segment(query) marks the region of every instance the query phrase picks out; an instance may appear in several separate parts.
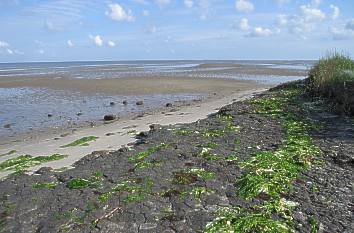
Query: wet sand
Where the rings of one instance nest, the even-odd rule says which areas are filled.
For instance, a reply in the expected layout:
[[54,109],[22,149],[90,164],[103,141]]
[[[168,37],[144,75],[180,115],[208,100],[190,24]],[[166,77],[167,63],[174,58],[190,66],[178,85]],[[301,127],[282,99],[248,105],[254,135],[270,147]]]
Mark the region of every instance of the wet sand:
[[86,94],[89,93],[98,93],[124,95],[136,95],[159,94],[186,93],[195,93],[232,92],[236,89],[244,90],[252,88],[259,85],[249,81],[245,81],[217,78],[207,78],[155,77],[118,78],[104,79],[73,79],[65,78],[55,79],[48,77],[30,77],[26,78],[0,78],[0,88],[19,88],[23,87],[38,88],[46,88],[79,91]]
[[[267,88],[250,83],[242,89],[241,88],[235,89],[233,93],[224,93],[226,96],[209,98],[207,101],[190,103],[184,106],[177,108],[166,108],[160,111],[131,119],[127,118],[119,120],[109,124],[104,124],[96,127],[82,128],[68,134],[62,135],[44,134],[42,138],[38,138],[5,146],[0,149],[0,154],[5,154],[12,150],[17,152],[0,158],[0,162],[26,154],[34,156],[46,156],[58,153],[59,154],[68,155],[68,157],[57,161],[46,163],[36,167],[31,168],[30,171],[35,171],[44,166],[55,168],[68,167],[83,157],[95,151],[114,151],[128,144],[136,141],[135,136],[137,133],[149,130],[149,126],[153,124],[166,125],[172,125],[186,123],[191,123],[206,118],[209,114],[217,112],[221,107],[231,103],[236,100],[240,100],[251,97],[255,94],[266,90]],[[61,147],[76,140],[88,136],[95,136],[99,138],[95,141],[89,143],[89,146],[78,146],[63,148]],[[9,174],[8,172],[0,172],[0,178]]]

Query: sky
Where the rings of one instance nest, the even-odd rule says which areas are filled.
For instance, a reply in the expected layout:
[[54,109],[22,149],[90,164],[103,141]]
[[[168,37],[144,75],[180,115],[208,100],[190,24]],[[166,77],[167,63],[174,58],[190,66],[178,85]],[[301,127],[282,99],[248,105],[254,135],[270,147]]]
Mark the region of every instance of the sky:
[[0,0],[0,62],[47,61],[124,60],[179,59],[316,59],[333,50],[341,51],[350,56],[354,56],[354,0],[348,0],[154,0]]

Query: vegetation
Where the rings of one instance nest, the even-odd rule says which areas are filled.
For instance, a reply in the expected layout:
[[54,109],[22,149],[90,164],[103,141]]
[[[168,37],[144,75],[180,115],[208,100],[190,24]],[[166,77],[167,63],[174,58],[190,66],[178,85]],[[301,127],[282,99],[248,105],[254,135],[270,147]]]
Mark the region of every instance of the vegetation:
[[102,173],[98,172],[95,173],[95,174],[87,179],[79,178],[75,178],[71,180],[67,183],[67,187],[70,189],[79,189],[88,188],[86,187],[94,188],[101,187],[102,185]]
[[317,64],[313,68],[310,72],[310,76],[309,81],[310,81],[309,90],[313,96],[324,97],[328,98],[332,103],[334,108],[343,112],[354,115],[354,61],[348,56],[336,52],[328,54],[326,57],[321,58]]
[[48,162],[62,159],[66,157],[66,156],[58,154],[54,154],[50,156],[42,156],[34,157],[30,155],[22,155],[18,157],[4,161],[4,162],[0,163],[0,171],[9,171],[22,172],[26,170],[31,167],[35,166]]
[[54,181],[55,182],[47,182],[39,183],[35,183],[32,187],[36,189],[55,189],[59,183]]
[[64,148],[78,146],[87,146],[89,145],[88,142],[94,141],[99,138],[95,136],[86,136],[88,137],[84,137],[73,142],[66,145],[61,146],[61,148]]
[[265,151],[259,152],[249,159],[240,164],[244,172],[243,176],[237,181],[238,193],[241,197],[248,199],[257,198],[261,200],[268,200],[259,205],[251,207],[252,211],[240,208],[224,208],[219,211],[215,220],[206,226],[206,232],[275,232],[273,233],[291,232],[292,226],[291,210],[297,204],[286,200],[280,197],[289,191],[293,182],[299,175],[301,171],[308,168],[314,156],[319,155],[319,149],[314,145],[308,132],[314,125],[296,116],[293,112],[291,106],[299,107],[297,99],[300,94],[298,90],[289,89],[277,92],[270,97],[265,97],[256,99],[252,102],[257,107],[257,112],[276,119],[282,123],[287,135],[286,140],[282,146],[275,152]]
[[14,154],[18,152],[16,150],[12,150],[8,152],[3,154],[0,154],[0,158],[1,157]]

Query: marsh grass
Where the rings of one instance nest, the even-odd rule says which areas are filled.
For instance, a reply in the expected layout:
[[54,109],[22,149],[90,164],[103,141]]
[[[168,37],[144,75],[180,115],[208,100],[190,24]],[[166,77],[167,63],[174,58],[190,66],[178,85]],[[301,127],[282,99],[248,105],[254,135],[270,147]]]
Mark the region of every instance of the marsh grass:
[[100,137],[92,136],[86,136],[88,137],[84,137],[77,140],[71,143],[61,146],[61,148],[64,148],[78,146],[89,146],[89,142],[97,140]]
[[336,110],[340,110],[350,114],[354,114],[354,61],[350,57],[337,52],[333,52],[320,59],[316,65],[312,68],[309,74],[309,78],[310,82],[309,89],[310,93],[314,96],[325,97],[329,99],[332,102],[333,106]]
[[34,157],[30,155],[22,155],[18,157],[11,159],[9,159],[1,163],[0,164],[0,171],[9,171],[22,172],[27,170],[28,168],[43,164],[47,162],[59,160],[64,158],[68,156],[58,154],[54,154],[50,156],[42,156]]

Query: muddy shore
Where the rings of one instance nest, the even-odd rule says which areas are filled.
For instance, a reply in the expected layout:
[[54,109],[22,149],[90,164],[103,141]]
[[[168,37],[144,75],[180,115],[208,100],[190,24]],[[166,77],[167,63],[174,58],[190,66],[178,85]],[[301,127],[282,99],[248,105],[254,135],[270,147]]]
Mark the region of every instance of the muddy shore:
[[[257,212],[256,206],[262,206],[265,202],[273,200],[271,195],[262,192],[249,200],[238,195],[239,185],[236,181],[241,179],[248,171],[243,169],[241,165],[260,152],[274,153],[283,147],[288,138],[287,132],[280,120],[259,110],[254,103],[265,98],[270,100],[286,89],[282,87],[248,100],[233,103],[224,107],[217,113],[193,123],[168,126],[151,125],[149,132],[144,132],[137,135],[138,142],[114,152],[95,152],[76,162],[73,169],[63,171],[41,168],[36,175],[14,174],[0,183],[0,232],[200,232],[206,229],[207,224],[215,220],[217,210],[221,208],[240,208],[251,213]],[[314,102],[299,94],[294,101],[287,102],[287,111],[291,111],[299,119],[318,125],[307,132],[309,139],[319,151],[318,155],[310,160],[311,165],[299,173],[293,181],[291,189],[280,193],[280,197],[293,205],[293,209],[288,213],[274,213],[272,221],[286,226],[297,232],[353,232],[353,179],[354,129],[353,120],[328,113],[322,102]]]

